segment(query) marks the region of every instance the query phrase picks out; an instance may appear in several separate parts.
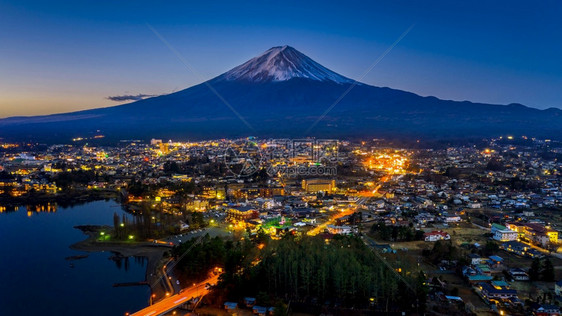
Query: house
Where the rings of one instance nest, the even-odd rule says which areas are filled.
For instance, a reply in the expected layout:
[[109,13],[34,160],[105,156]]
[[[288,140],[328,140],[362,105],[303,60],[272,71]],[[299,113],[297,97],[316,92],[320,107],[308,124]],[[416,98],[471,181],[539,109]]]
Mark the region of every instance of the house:
[[475,270],[476,270],[478,274],[485,275],[491,275],[491,270],[488,265],[482,264],[480,264],[475,266]]
[[440,240],[450,240],[450,236],[448,233],[441,231],[433,231],[424,234],[424,240],[430,242],[434,242]]
[[252,297],[246,297],[245,296],[244,301],[245,306],[250,308],[254,306],[256,302],[256,298]]
[[526,252],[526,256],[533,258],[541,258],[545,257],[545,254],[544,254],[539,251],[535,249],[531,249]]
[[543,305],[538,304],[534,304],[531,306],[532,312],[533,310],[533,315],[538,316],[559,316],[560,314],[560,309],[558,306],[547,304],[541,304]]
[[237,303],[235,302],[225,302],[224,304],[224,308],[227,310],[235,310],[237,307]]
[[463,303],[463,301],[461,297],[457,296],[445,296],[446,299],[450,302],[454,302]]
[[487,261],[490,267],[493,268],[501,268],[503,264],[504,260],[503,258],[493,255],[495,256],[490,256],[488,260]]
[[489,300],[499,300],[513,298],[517,298],[517,291],[513,289],[505,288],[507,287],[496,286],[486,283],[480,283],[480,287],[481,291],[483,297]]
[[529,246],[520,242],[514,241],[511,241],[503,243],[503,244],[499,247],[509,252],[512,252],[522,256],[526,256],[527,251],[531,250]]
[[476,270],[475,270],[470,266],[463,266],[462,268],[462,272],[463,276],[477,275],[475,274],[477,274]]
[[478,254],[472,253],[468,255],[469,259],[471,260],[471,264],[473,265],[477,265],[481,263],[481,259],[482,259]]
[[492,286],[496,287],[505,288],[509,288],[509,284],[505,281],[499,280],[495,280],[490,282]]
[[475,275],[469,275],[468,278],[468,282],[471,284],[478,284],[478,283],[491,281],[493,278],[493,277],[489,275],[484,275],[479,274]]
[[469,203],[468,206],[469,208],[474,209],[482,208],[482,204],[477,202],[471,202],[473,203]]
[[452,214],[448,214],[443,217],[443,221],[446,223],[451,223],[460,222],[462,220],[460,216]]
[[508,273],[514,281],[527,281],[529,280],[529,276],[523,269],[517,268],[513,268],[508,271]]
[[267,307],[264,307],[255,305],[252,309],[253,313],[256,315],[262,316],[266,316],[267,312]]
[[424,225],[430,222],[434,222],[435,220],[435,216],[428,213],[421,213],[415,216],[416,223],[421,224],[419,225]]

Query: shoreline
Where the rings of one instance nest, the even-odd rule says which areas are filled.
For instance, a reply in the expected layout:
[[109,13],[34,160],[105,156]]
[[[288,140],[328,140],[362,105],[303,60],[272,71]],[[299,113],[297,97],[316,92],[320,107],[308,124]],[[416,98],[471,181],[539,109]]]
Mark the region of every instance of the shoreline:
[[[148,242],[137,242],[133,243],[127,242],[100,242],[96,240],[98,232],[81,230],[88,238],[68,246],[72,250],[88,252],[113,252],[125,257],[137,256],[138,257],[144,257],[148,259],[144,280],[147,282],[151,292],[147,297],[147,304],[150,304],[152,298],[156,300],[165,296],[167,290],[163,282],[162,271],[161,267],[168,261],[164,257],[165,252],[169,250],[169,248],[155,246]],[[98,226],[100,228],[105,226]]]
[[74,189],[63,192],[58,192],[55,194],[47,194],[43,193],[32,195],[27,194],[15,197],[11,196],[0,196],[0,203],[5,206],[14,208],[28,205],[32,205],[50,203],[55,203],[60,206],[65,207],[84,204],[90,202],[102,200],[116,200],[119,198],[119,194],[111,190]]

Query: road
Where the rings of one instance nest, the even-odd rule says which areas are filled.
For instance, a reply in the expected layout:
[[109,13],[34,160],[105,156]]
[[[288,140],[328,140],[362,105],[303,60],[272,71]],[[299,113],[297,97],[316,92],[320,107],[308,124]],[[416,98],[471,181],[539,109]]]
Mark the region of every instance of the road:
[[179,293],[171,296],[162,300],[157,303],[147,307],[131,315],[134,316],[155,316],[164,314],[171,311],[180,306],[184,304],[193,298],[200,297],[208,294],[210,290],[207,288],[206,284],[215,285],[218,281],[220,274],[218,274],[210,277],[202,282],[190,287],[185,289]]
[[314,236],[322,232],[326,229],[328,225],[330,225],[334,224],[337,219],[347,215],[350,215],[354,213],[356,209],[354,208],[349,208],[345,209],[340,212],[334,214],[330,219],[325,222],[320,224],[306,233],[310,236]]
[[[365,197],[356,202],[356,206],[352,208],[347,208],[333,215],[325,222],[318,225],[314,228],[307,232],[307,235],[312,236],[318,235],[318,234],[323,232],[327,227],[329,225],[333,225],[336,221],[338,219],[344,216],[353,214],[360,206],[370,199],[371,196]],[[380,181],[382,183],[389,181],[391,178],[391,176],[383,176]],[[373,195],[377,193],[380,188],[381,188],[382,184],[378,184],[372,192]]]
[[179,292],[179,288],[178,290],[175,286],[174,287],[175,283],[173,283],[172,276],[170,276],[170,273],[173,269],[171,265],[170,265],[173,261],[173,259],[170,259],[162,268],[163,277],[165,280],[168,287],[168,289],[167,293],[173,294]]
[[[171,295],[179,293],[183,285],[178,280],[176,277],[173,269],[175,265],[174,261],[170,259],[159,269],[161,269],[160,273],[147,273],[147,279],[151,285],[152,290],[152,294],[150,298],[150,305],[154,301],[167,298]],[[209,227],[195,231],[187,232],[177,235],[167,237],[162,239],[152,240],[146,245],[165,248],[174,246],[194,238],[197,238],[208,233],[211,237],[224,235],[228,235],[228,233],[225,229],[218,227]],[[148,271],[156,271],[156,266],[146,270]],[[158,260],[162,257],[161,253],[157,260]],[[162,288],[156,289],[157,286]]]
[[562,254],[557,253],[555,252],[551,252],[545,249],[528,242],[524,241],[525,240],[520,240],[520,242],[548,256],[549,255],[557,258],[562,259]]

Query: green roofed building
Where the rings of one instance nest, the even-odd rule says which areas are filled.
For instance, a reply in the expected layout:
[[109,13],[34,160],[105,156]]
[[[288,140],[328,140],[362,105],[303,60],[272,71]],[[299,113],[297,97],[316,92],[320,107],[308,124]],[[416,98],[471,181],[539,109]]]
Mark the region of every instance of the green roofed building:
[[497,231],[503,231],[508,230],[505,226],[495,223],[493,223],[491,227],[491,233],[493,234]]

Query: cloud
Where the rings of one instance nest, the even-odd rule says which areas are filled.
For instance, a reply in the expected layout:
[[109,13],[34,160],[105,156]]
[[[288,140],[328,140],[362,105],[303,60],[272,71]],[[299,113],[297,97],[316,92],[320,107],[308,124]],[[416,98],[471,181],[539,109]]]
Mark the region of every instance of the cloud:
[[136,95],[124,95],[112,96],[108,96],[107,99],[113,101],[117,102],[132,101],[136,101],[151,97],[157,96],[158,95],[144,94],[138,94]]

